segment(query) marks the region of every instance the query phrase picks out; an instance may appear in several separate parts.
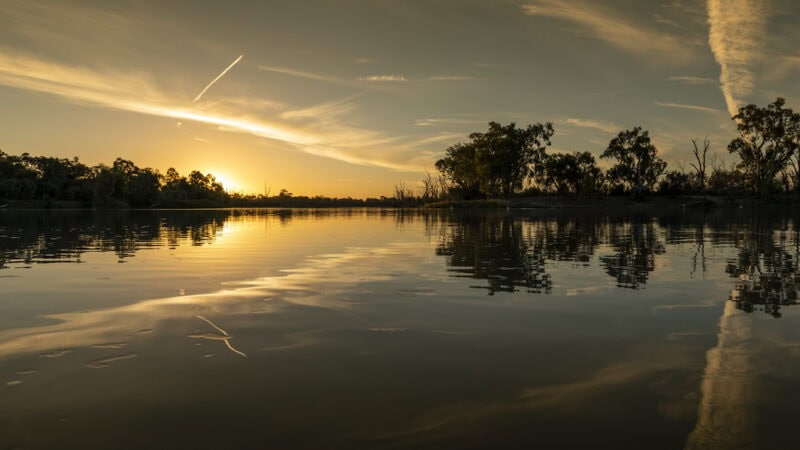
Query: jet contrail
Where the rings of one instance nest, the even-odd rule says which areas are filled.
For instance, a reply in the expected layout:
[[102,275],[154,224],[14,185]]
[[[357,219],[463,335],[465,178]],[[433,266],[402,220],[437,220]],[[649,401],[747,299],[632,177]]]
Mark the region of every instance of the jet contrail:
[[194,98],[193,102],[197,102],[206,92],[210,88],[231,69],[239,62],[241,61],[244,55],[242,54],[226,68],[215,78],[211,82]]

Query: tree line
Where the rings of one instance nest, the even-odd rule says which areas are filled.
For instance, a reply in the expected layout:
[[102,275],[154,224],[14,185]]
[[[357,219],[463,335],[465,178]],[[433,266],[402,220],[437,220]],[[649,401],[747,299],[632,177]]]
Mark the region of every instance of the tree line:
[[487,131],[469,134],[469,142],[456,144],[446,149],[445,156],[434,163],[439,177],[434,180],[430,174],[422,182],[422,198],[426,200],[438,199],[463,200],[497,198],[546,193],[571,194],[631,194],[638,198],[653,192],[668,194],[707,194],[738,195],[752,193],[762,195],[783,192],[800,192],[800,114],[784,107],[785,99],[780,98],[764,108],[752,104],[742,107],[732,119],[736,122],[738,134],[727,147],[728,152],[739,156],[739,162],[729,168],[713,154],[709,162],[710,142],[693,140],[691,169],[667,170],[667,163],[660,158],[647,130],[639,127],[621,131],[611,140],[599,157],[612,163],[610,168],[602,170],[591,152],[547,153],[554,131],[552,123],[536,124],[521,128],[513,122],[505,126],[491,121]]
[[277,195],[229,193],[213,175],[194,170],[184,177],[176,169],[170,168],[163,174],[156,169],[139,167],[132,161],[118,157],[111,165],[100,164],[89,167],[76,157],[71,159],[42,156],[33,156],[27,153],[20,155],[9,155],[0,150],[0,206],[51,208],[193,208],[216,207],[342,207],[365,206],[402,206],[400,200],[390,197],[360,199],[317,196],[296,196],[282,188]]
[[732,119],[736,122],[738,134],[727,146],[728,153],[739,155],[739,162],[729,167],[714,154],[709,160],[710,141],[692,140],[690,171],[683,168],[667,170],[667,163],[660,158],[647,130],[640,127],[619,131],[599,156],[612,164],[604,171],[591,152],[546,153],[555,132],[552,123],[539,123],[522,128],[513,123],[505,125],[490,121],[488,131],[471,133],[468,142],[455,144],[446,149],[445,156],[435,163],[436,175],[426,174],[420,194],[401,183],[390,196],[364,199],[296,196],[284,189],[277,195],[228,193],[214,176],[195,170],[184,176],[172,167],[163,174],[156,169],[139,167],[129,160],[118,158],[110,165],[87,166],[76,158],[70,159],[24,154],[17,156],[0,152],[0,206],[105,208],[200,207],[304,207],[413,206],[435,201],[503,198],[550,193],[584,195],[631,194],[638,198],[653,192],[666,194],[769,195],[781,192],[800,192],[800,115],[785,107],[785,100],[780,98],[765,107],[745,105]]

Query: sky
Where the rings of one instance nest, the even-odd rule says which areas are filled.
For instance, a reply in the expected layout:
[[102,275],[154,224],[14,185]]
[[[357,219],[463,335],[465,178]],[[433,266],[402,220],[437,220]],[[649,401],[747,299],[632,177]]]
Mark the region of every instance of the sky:
[[638,125],[648,130],[661,155],[674,169],[691,162],[691,139],[710,138],[713,152],[733,163],[725,148],[737,132],[730,116],[748,102],[764,106],[782,96],[793,109],[800,110],[800,26],[800,4],[794,0],[291,0],[274,1],[0,0],[0,149],[6,153],[77,157],[86,164],[111,163],[118,156],[163,171],[172,166],[185,174],[195,169],[216,175],[230,191],[276,194],[281,188],[298,195],[370,197],[391,196],[397,184],[414,188],[452,144],[468,141],[468,133],[486,130],[489,121],[522,125],[552,122],[556,130],[549,152],[589,151],[598,157],[618,132]]

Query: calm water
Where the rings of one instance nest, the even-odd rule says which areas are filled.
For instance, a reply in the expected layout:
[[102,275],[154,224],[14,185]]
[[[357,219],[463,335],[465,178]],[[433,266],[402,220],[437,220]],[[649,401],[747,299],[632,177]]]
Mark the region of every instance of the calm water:
[[417,448],[663,448],[667,449],[796,448],[800,433],[796,426],[800,387],[800,246],[796,214],[739,211],[687,212],[671,217],[614,217],[534,211],[482,213],[339,210],[297,211],[0,212],[0,448],[151,448]]

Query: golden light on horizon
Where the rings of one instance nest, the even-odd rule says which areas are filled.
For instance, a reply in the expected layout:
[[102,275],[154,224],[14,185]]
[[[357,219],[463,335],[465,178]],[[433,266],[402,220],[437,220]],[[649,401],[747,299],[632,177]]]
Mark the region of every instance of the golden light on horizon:
[[241,184],[233,177],[226,173],[212,170],[210,172],[215,178],[223,187],[227,193],[241,192],[243,190]]

